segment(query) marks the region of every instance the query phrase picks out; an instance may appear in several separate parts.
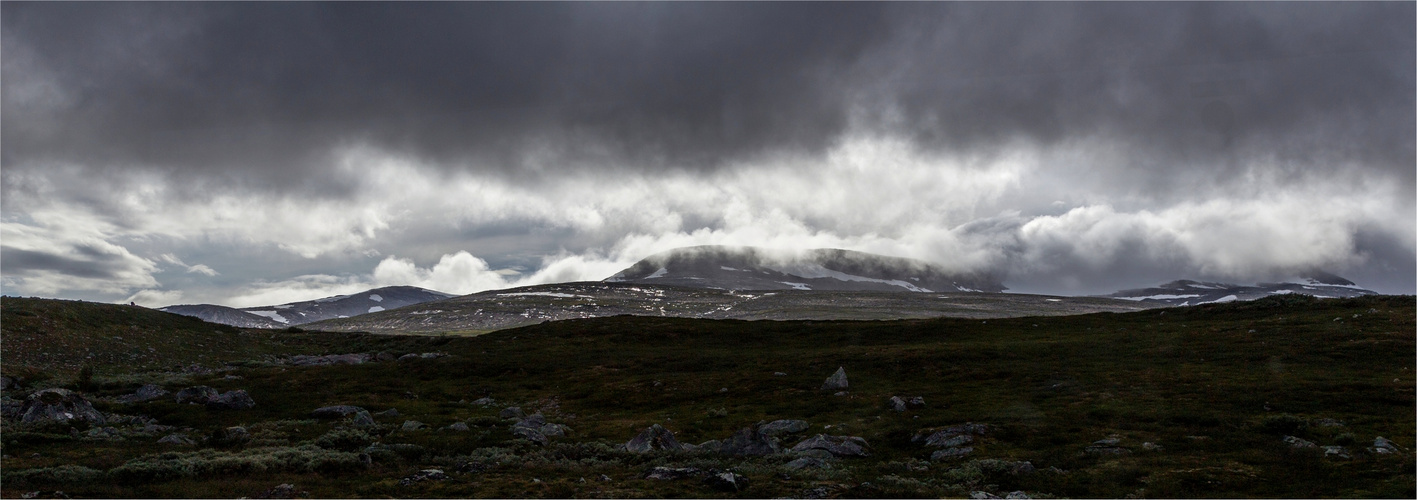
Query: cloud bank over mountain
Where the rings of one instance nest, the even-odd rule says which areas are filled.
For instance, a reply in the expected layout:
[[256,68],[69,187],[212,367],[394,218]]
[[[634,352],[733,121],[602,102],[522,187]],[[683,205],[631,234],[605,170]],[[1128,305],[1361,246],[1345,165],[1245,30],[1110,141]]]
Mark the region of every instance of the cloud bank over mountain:
[[842,248],[926,260],[950,270],[996,272],[1015,292],[1103,293],[1184,278],[1255,282],[1317,268],[1335,272],[1382,293],[1414,293],[1417,255],[1414,152],[1414,7],[1410,4],[539,4],[3,4],[3,8],[3,132],[0,136],[0,263],[4,293],[166,304],[180,301],[251,305],[301,300],[389,285],[412,285],[453,293],[555,281],[602,279],[648,255],[680,246],[719,244],[790,248]]

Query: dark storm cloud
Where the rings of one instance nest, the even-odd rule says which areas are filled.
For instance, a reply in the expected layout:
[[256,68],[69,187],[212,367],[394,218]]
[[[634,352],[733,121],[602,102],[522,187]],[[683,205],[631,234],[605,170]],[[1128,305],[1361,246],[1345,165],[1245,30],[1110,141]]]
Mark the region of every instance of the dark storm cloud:
[[64,274],[83,278],[110,279],[117,277],[119,268],[127,266],[125,261],[92,248],[80,249],[89,259],[79,259],[43,252],[0,247],[0,262],[4,273],[12,275],[24,275],[37,271],[56,271]]
[[[347,190],[347,182],[307,174],[311,165],[329,165],[331,148],[362,143],[436,164],[521,173],[593,166],[713,168],[771,152],[817,153],[854,128],[904,134],[923,146],[945,152],[992,153],[1013,139],[1048,145],[1081,138],[1111,140],[1133,152],[1129,168],[1166,169],[1180,163],[1205,165],[1207,177],[1238,175],[1242,162],[1264,154],[1299,161],[1285,176],[1303,176],[1307,167],[1353,161],[1389,170],[1413,164],[1413,5],[1409,3],[1270,4],[1037,4],[437,3],[35,4],[6,2],[4,7],[4,164],[8,167],[49,159],[92,165],[147,165],[319,192]],[[1170,183],[1170,173],[1135,181]]]

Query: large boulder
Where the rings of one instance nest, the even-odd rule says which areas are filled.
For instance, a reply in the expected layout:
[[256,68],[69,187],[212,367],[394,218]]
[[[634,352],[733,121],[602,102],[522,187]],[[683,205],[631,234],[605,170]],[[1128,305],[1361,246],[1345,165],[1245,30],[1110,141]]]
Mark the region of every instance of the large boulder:
[[989,428],[986,424],[966,423],[964,424],[956,425],[933,431],[928,430],[917,434],[912,438],[912,442],[922,443],[926,446],[937,447],[951,447],[973,442],[973,438],[967,436],[984,436]]
[[209,409],[232,410],[242,410],[254,408],[256,404],[247,391],[238,389],[230,391],[209,399],[206,404]]
[[117,401],[121,403],[133,403],[147,401],[159,398],[171,393],[155,384],[146,384],[137,389],[134,394],[126,395],[118,397]]
[[205,404],[220,395],[218,391],[208,386],[195,386],[180,390],[174,396],[176,403]]
[[107,421],[103,414],[95,409],[82,395],[66,389],[58,388],[39,390],[30,395],[26,400],[20,411],[21,421],[26,423],[83,421],[93,425],[105,425]]
[[626,450],[635,453],[645,453],[655,450],[663,450],[678,451],[684,448],[675,438],[673,433],[658,424],[654,424],[626,443]]
[[848,388],[848,382],[846,372],[844,371],[844,367],[840,367],[837,371],[826,380],[821,388],[822,391],[831,392],[844,390]]
[[523,438],[541,445],[547,445],[550,437],[562,437],[570,429],[566,426],[547,422],[541,413],[536,413],[528,417],[520,420],[511,427],[511,433],[515,436]]
[[823,450],[837,457],[862,457],[869,456],[869,446],[865,439],[854,436],[831,436],[819,434],[799,443],[790,450],[794,452],[806,452],[812,450]]

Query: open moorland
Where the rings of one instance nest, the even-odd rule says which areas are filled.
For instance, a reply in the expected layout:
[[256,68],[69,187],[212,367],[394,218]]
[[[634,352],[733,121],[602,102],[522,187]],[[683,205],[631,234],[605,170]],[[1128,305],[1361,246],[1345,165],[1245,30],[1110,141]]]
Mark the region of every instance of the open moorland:
[[1012,318],[947,318],[882,321],[759,321],[624,316],[556,321],[477,335],[403,335],[233,328],[137,307],[5,297],[0,318],[4,417],[0,448],[0,497],[753,497],[1370,497],[1414,497],[1414,297],[1382,296],[1322,300],[1288,294],[1255,301],[1118,313]]

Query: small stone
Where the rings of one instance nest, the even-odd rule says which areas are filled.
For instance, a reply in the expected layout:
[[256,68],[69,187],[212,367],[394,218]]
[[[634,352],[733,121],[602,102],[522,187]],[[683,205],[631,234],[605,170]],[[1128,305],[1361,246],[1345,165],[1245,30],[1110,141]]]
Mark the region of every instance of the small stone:
[[1293,436],[1284,436],[1283,441],[1289,444],[1292,448],[1299,449],[1317,448],[1316,443],[1300,438]]
[[256,404],[247,391],[238,389],[223,393],[208,400],[206,406],[210,409],[233,410],[244,410],[254,408]]
[[887,406],[891,409],[897,412],[905,412],[907,408],[906,402],[898,396],[893,396],[887,401]]
[[334,419],[341,418],[348,415],[355,414],[361,411],[365,411],[363,407],[348,405],[337,405],[335,406],[328,406],[315,409],[311,412],[311,416],[315,418],[326,419]]
[[1370,451],[1381,454],[1396,453],[1402,449],[1391,441],[1383,437],[1379,436],[1374,441],[1373,447],[1369,448]]
[[490,397],[484,397],[473,401],[471,404],[484,407],[494,405],[496,401]]
[[924,408],[926,405],[924,398],[919,396],[914,397],[906,401],[907,407],[913,409],[917,409]]
[[446,427],[447,430],[462,432],[466,432],[470,430],[469,426],[463,422],[456,422]]
[[658,466],[650,469],[644,476],[646,479],[665,480],[675,480],[699,475],[704,472],[699,469],[690,467],[688,468],[675,468]]
[[415,420],[406,420],[401,426],[401,430],[406,432],[413,431],[417,431],[427,426],[424,424]]
[[654,424],[626,443],[626,450],[633,453],[646,453],[655,450],[682,450],[682,446],[674,437],[673,433],[658,424]]
[[1162,446],[1155,443],[1149,442],[1145,442],[1142,444],[1142,448],[1149,451],[1156,451],[1164,449]]
[[196,445],[195,441],[183,434],[179,433],[174,433],[163,437],[156,442],[164,444],[189,445]]
[[509,407],[499,411],[499,418],[508,419],[521,419],[526,417],[526,416],[522,409],[518,407]]
[[774,372],[773,376],[786,376],[787,374],[788,373],[782,372]]
[[1328,458],[1343,459],[1350,459],[1351,457],[1344,446],[1323,446],[1324,456]]
[[731,472],[720,472],[722,473],[712,474],[705,478],[703,483],[713,489],[725,492],[740,492],[746,490],[749,482],[747,478],[741,475]]
[[351,420],[351,424],[358,428],[366,428],[375,427],[377,424],[369,413],[368,411],[361,409],[352,416]]

